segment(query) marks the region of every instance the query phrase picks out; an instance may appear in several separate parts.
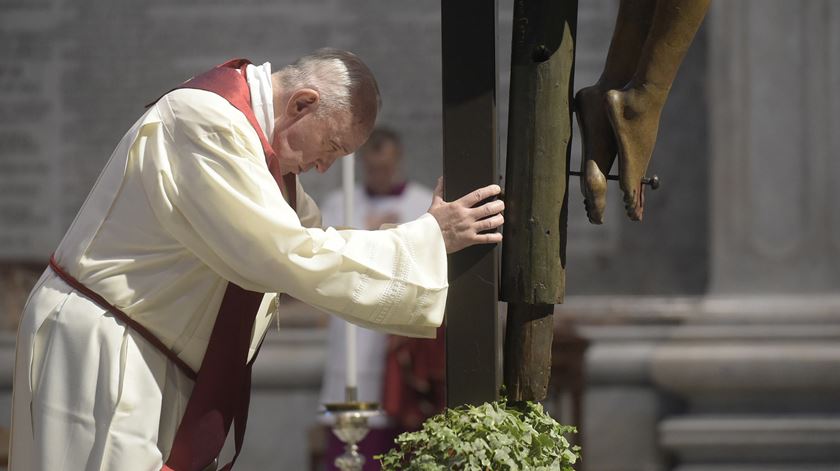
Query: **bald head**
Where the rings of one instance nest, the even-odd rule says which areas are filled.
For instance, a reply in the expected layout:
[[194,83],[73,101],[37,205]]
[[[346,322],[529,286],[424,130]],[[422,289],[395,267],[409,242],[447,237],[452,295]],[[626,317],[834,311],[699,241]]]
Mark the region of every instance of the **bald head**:
[[369,132],[372,127],[381,106],[381,98],[376,80],[369,68],[360,58],[351,52],[330,48],[322,48],[300,58],[294,63],[283,68],[277,72],[284,89],[290,91],[303,88],[313,89],[320,94],[320,104],[316,114],[322,118],[333,119],[342,114],[349,114],[355,126],[362,125]]

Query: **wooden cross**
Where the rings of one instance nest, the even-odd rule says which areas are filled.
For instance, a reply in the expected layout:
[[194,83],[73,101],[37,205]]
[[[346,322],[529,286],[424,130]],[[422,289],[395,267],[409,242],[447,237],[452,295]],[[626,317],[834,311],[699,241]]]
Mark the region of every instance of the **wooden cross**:
[[[499,285],[498,254],[495,248],[473,247],[450,257],[450,283],[446,320],[447,376],[447,403],[450,407],[467,403],[476,404],[497,399],[503,375],[509,400],[540,400],[545,397],[550,373],[553,305],[564,301],[568,166],[571,149],[573,76],[578,0],[515,0],[513,27],[511,86],[505,197],[506,204],[500,298],[509,304],[504,352],[505,368],[502,376],[500,323],[498,313]],[[475,188],[497,181],[496,84],[496,48],[497,2],[485,0],[442,1],[444,169],[446,198],[456,198]]]
[[[495,0],[442,1],[443,83],[443,145],[445,194],[447,200],[457,198],[479,187],[498,182],[497,159],[496,88],[496,38],[497,6]],[[449,257],[450,286],[446,310],[446,363],[447,405],[451,407],[463,404],[478,404],[496,399],[501,384],[500,325],[498,313],[498,250],[491,246],[474,246]]]

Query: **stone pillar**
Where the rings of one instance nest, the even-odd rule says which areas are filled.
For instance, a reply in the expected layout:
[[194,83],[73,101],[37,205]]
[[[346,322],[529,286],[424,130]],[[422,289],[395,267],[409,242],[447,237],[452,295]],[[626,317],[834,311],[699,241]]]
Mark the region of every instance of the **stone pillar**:
[[659,445],[674,460],[674,470],[685,471],[748,469],[822,470],[840,468],[840,329],[840,207],[836,193],[840,186],[840,136],[840,90],[840,4],[826,0],[791,2],[779,0],[715,2],[707,20],[709,36],[708,78],[711,162],[710,293],[698,303],[696,314],[672,330],[651,356],[651,380],[659,390],[680,400],[683,407],[658,422]]
[[711,140],[712,267],[711,294],[757,295],[837,292],[840,287],[840,158],[840,4],[827,0],[790,1],[778,0],[748,0],[735,2],[715,2],[707,19],[710,37],[708,74]]

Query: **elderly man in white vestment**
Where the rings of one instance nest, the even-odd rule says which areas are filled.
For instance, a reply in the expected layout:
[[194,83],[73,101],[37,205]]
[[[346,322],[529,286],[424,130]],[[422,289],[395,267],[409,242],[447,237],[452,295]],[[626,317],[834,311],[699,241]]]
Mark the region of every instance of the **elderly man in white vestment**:
[[[452,202],[442,200],[440,185],[426,215],[392,228],[372,231],[321,229],[319,211],[297,182],[297,211],[287,203],[267,167],[259,134],[240,111],[218,95],[205,90],[178,89],[163,96],[124,135],[56,251],[54,260],[79,282],[145,328],[194,371],[200,367],[228,281],[258,293],[286,293],[356,324],[402,335],[431,337],[442,321],[447,288],[447,254],[475,244],[500,242],[501,234],[489,231],[502,225],[502,202],[478,203],[501,192],[492,184]],[[20,326],[15,367],[10,468],[15,471],[160,470],[166,461],[193,385],[171,359],[130,326],[48,269],[37,283],[27,303]],[[244,72],[254,113],[285,174],[327,170],[335,160],[361,146],[373,128],[380,101],[374,76],[354,54],[335,50],[320,50],[272,73],[270,64],[248,65]],[[251,335],[252,354],[269,324],[273,294],[266,294]]]

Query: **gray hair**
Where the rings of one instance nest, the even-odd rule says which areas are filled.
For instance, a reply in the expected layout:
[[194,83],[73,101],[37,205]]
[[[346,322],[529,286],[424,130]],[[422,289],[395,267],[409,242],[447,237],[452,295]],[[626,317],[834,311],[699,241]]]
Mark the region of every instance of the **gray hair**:
[[[321,99],[318,114],[325,117],[330,116],[336,111],[348,111],[360,118],[374,117],[381,107],[381,99],[377,83],[371,71],[358,56],[349,52],[332,48],[322,48],[300,58],[294,63],[281,69],[281,75],[284,86],[291,89],[304,87],[311,88],[319,92]],[[370,100],[375,100],[375,108],[370,109]]]

